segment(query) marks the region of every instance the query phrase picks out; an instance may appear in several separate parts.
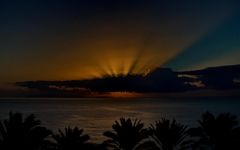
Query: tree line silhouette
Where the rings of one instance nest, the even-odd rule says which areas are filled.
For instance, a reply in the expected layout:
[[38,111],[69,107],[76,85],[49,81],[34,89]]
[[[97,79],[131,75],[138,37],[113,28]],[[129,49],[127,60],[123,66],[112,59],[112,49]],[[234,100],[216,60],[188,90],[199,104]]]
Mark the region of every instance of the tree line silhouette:
[[63,130],[59,129],[57,133],[54,133],[45,127],[42,126],[40,121],[32,114],[24,118],[22,114],[10,112],[8,119],[2,120],[0,122],[0,150],[240,150],[240,128],[237,116],[227,113],[223,113],[216,116],[208,112],[204,113],[198,122],[198,126],[194,128],[189,127],[180,123],[175,120],[170,120],[163,118],[146,128],[141,121],[137,119],[133,120],[129,118],[120,118],[120,120],[115,121],[112,126],[112,130],[104,132],[103,135],[108,138],[100,144],[90,142],[90,136],[84,133],[84,130],[77,127],[73,128],[67,127]]

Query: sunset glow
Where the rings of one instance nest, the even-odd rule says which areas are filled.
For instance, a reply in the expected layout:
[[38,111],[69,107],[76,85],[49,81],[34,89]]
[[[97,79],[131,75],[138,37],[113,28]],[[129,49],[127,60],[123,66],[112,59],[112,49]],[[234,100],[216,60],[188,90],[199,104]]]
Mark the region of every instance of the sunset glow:
[[143,97],[144,95],[140,93],[130,92],[111,92],[110,94],[109,92],[109,97],[116,98],[132,98]]
[[[238,2],[232,1],[227,2],[223,1],[216,3],[212,1],[185,2],[175,1],[132,1],[124,0],[120,1],[104,0],[104,2],[95,0],[87,1],[76,1],[74,0],[70,2],[62,0],[56,2],[44,1],[34,2],[14,4],[4,2],[6,9],[3,9],[1,24],[0,25],[2,44],[0,44],[0,86],[10,82],[13,86],[16,82],[33,81],[69,81],[74,80],[81,81],[81,86],[88,86],[94,89],[99,87],[87,80],[104,79],[97,84],[104,89],[106,83],[105,78],[107,77],[109,87],[112,83],[111,79],[117,84],[126,83],[127,84],[134,79],[134,75],[146,76],[158,68],[171,68],[172,71],[178,71],[202,69],[209,67],[239,64],[239,56],[240,58],[239,45],[239,7]],[[153,79],[141,79],[145,88],[154,83]],[[194,82],[193,86],[203,86],[198,84]],[[125,86],[114,87],[120,89]],[[127,93],[119,95],[129,95]],[[73,85],[78,88],[79,85]],[[138,84],[137,80],[134,84]],[[169,72],[165,70],[164,73]]]
[[[179,69],[189,69],[197,67],[203,68],[213,64],[209,61],[219,62],[223,65],[225,64],[236,63],[239,59],[230,59],[232,55],[226,55],[229,57],[223,60],[221,56],[202,59],[193,64],[187,62],[192,56],[191,51],[193,52],[201,46],[201,42],[210,35],[214,34],[215,28],[225,27],[225,22],[229,21],[236,11],[236,5],[230,3],[228,7],[225,4],[213,5],[214,10],[206,8],[200,9],[196,4],[191,7],[186,5],[178,11],[175,10],[175,4],[166,11],[166,15],[160,11],[163,4],[156,2],[150,2],[143,11],[142,9],[142,1],[136,7],[124,5],[119,5],[124,8],[119,13],[106,9],[107,13],[97,10],[89,4],[75,4],[80,8],[74,11],[79,12],[79,20],[73,19],[71,12],[67,12],[60,18],[54,17],[50,19],[39,16],[38,15],[42,13],[33,14],[28,7],[22,10],[24,14],[30,15],[24,18],[16,18],[15,28],[11,29],[11,22],[5,24],[10,24],[1,28],[5,31],[1,35],[6,41],[1,44],[0,67],[1,82],[5,81],[9,82],[29,80],[68,80],[87,79],[105,76],[114,76],[132,74],[142,74],[157,67],[169,67]],[[92,12],[99,11],[97,15],[87,15],[92,8]],[[56,9],[56,13],[62,12],[52,5],[50,9]],[[209,45],[208,43],[202,43],[203,47],[200,51]],[[184,13],[184,10],[191,10],[191,13]],[[240,53],[232,50],[235,56]],[[32,20],[28,18],[39,18],[39,23],[36,19]],[[184,53],[190,53],[186,59]],[[49,16],[54,15],[49,9]],[[85,11],[84,5],[90,8]],[[227,45],[222,47],[228,51]],[[205,57],[207,56],[199,53],[199,56]],[[101,3],[102,7],[105,8],[105,3]],[[59,25],[57,28],[51,24]],[[216,34],[217,38],[222,36]],[[28,27],[31,23],[33,27]],[[127,11],[124,11],[125,6]],[[72,7],[67,5],[65,7]]]
[[1,0],[0,5],[0,127],[0,150],[114,150],[197,150],[201,149],[228,150],[240,150],[240,128],[239,123],[240,109],[240,0]]

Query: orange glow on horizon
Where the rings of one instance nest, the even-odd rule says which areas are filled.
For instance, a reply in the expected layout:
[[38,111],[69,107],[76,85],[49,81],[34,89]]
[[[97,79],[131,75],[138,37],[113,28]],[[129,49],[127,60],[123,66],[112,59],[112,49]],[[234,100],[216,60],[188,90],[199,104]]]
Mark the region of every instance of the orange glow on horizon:
[[109,95],[109,97],[116,98],[132,98],[143,97],[144,94],[143,93],[129,92],[110,92]]

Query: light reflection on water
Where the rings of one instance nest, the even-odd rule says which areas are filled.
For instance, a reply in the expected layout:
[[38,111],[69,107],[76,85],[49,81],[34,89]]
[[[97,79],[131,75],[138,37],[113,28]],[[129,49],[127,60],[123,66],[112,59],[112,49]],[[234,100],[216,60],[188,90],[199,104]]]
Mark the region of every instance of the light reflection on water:
[[121,117],[137,118],[142,120],[145,124],[147,126],[162,117],[165,117],[170,119],[174,118],[185,124],[192,126],[196,126],[196,120],[200,119],[201,114],[206,111],[209,111],[213,113],[230,112],[239,116],[240,116],[240,99],[236,98],[223,98],[219,99],[215,98],[195,99],[162,99],[158,98],[124,99],[105,99],[101,98],[91,99],[86,99],[82,98],[74,99],[67,98],[55,99],[40,98],[36,99],[0,99],[0,118],[2,119],[7,117],[9,111],[20,112],[27,114],[34,113],[38,118],[42,120],[42,124],[55,131],[59,128],[63,128],[66,126],[72,127],[77,126],[84,129],[91,137],[92,141],[100,141],[104,139],[102,135],[103,131],[111,130],[111,126],[115,121]]

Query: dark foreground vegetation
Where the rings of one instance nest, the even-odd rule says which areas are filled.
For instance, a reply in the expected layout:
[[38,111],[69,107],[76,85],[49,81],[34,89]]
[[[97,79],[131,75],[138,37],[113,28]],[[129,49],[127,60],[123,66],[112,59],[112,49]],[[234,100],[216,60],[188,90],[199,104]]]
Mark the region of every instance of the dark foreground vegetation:
[[103,135],[108,138],[100,144],[90,143],[90,136],[84,133],[83,130],[77,127],[73,128],[68,127],[62,130],[61,129],[56,133],[54,133],[45,127],[41,126],[41,122],[32,115],[30,115],[24,118],[21,113],[14,113],[10,112],[8,119],[0,121],[0,150],[240,150],[240,131],[239,122],[236,116],[227,113],[216,116],[208,112],[204,113],[198,123],[198,127],[194,128],[190,128],[187,126],[180,123],[175,120],[170,120],[163,118],[146,128],[141,121],[137,119],[133,120],[126,118],[122,118],[114,123],[112,126],[112,130],[104,132]]

